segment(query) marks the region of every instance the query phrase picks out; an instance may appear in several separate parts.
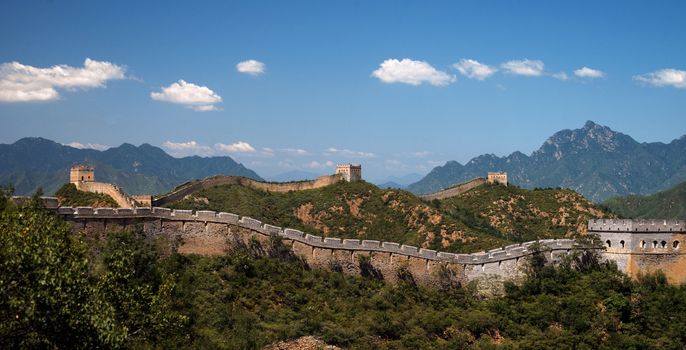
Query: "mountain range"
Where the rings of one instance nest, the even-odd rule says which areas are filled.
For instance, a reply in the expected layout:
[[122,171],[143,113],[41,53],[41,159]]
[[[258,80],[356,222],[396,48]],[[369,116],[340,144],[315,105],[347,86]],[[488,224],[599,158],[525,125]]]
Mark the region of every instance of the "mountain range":
[[639,143],[629,136],[588,120],[582,128],[573,130],[562,130],[547,139],[539,149],[528,156],[520,152],[515,152],[505,157],[498,157],[492,154],[480,155],[464,165],[452,160],[443,165],[435,168],[421,180],[408,186],[408,190],[417,194],[430,193],[463,181],[476,177],[483,177],[490,171],[504,171],[508,173],[508,179],[510,183],[526,188],[562,187],[572,189],[597,203],[611,197],[635,194],[650,194],[672,187],[686,179],[686,135],[667,144],[659,142],[649,143]]
[[166,192],[183,182],[218,174],[243,176],[262,181],[259,175],[227,156],[215,157],[201,157],[195,156],[180,158],[174,158],[159,148],[146,144],[136,146],[126,143],[120,146],[101,151],[90,149],[78,149],[41,138],[23,138],[12,144],[0,144],[0,185],[10,184],[14,186],[16,195],[32,194],[39,186],[47,194],[52,194],[64,184],[68,182],[70,167],[76,164],[83,164],[95,166],[96,181],[115,183],[130,194],[157,194]]

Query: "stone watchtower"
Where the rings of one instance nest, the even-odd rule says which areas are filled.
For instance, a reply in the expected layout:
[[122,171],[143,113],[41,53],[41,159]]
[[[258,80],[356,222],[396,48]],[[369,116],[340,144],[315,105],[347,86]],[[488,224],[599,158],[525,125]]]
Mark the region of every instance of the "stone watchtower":
[[76,165],[71,168],[70,173],[70,182],[75,184],[81,182],[94,182],[95,180],[94,171],[94,167],[90,166],[80,165]]
[[492,184],[494,183],[501,184],[507,186],[508,184],[507,173],[505,172],[488,172],[487,177],[487,182]]
[[358,181],[362,180],[361,173],[361,164],[338,164],[336,167],[336,174],[342,174],[344,179],[349,182],[352,181]]

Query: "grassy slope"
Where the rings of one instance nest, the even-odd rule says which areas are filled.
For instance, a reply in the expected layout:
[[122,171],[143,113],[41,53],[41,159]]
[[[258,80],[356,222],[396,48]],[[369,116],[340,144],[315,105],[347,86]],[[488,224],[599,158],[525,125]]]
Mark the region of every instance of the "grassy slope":
[[471,190],[459,196],[444,200],[440,202],[441,209],[450,215],[458,217],[470,217],[475,221],[474,225],[490,226],[505,234],[508,239],[519,241],[528,241],[536,239],[568,237],[573,236],[578,232],[585,233],[588,219],[610,217],[614,215],[592,203],[579,194],[571,190],[563,189],[555,189],[527,190],[512,186],[489,185],[487,184]]
[[370,239],[398,242],[447,251],[466,252],[496,247],[511,243],[511,241],[497,237],[498,232],[485,230],[479,227],[466,224],[463,220],[447,215],[406,191],[398,190],[383,190],[365,182],[344,182],[318,189],[284,193],[268,193],[236,185],[220,186],[200,191],[177,203],[169,206],[175,208],[224,211],[252,217],[276,225],[298,229],[311,233],[327,236],[351,238]]
[[672,219],[686,219],[686,181],[668,190],[647,196],[638,196],[634,195],[623,197],[616,197],[610,199],[602,203],[624,218],[649,218]]
[[74,207],[81,206],[104,207],[117,208],[118,205],[111,196],[105,194],[86,192],[77,190],[74,184],[69,183],[62,186],[55,194],[62,206],[70,206]]

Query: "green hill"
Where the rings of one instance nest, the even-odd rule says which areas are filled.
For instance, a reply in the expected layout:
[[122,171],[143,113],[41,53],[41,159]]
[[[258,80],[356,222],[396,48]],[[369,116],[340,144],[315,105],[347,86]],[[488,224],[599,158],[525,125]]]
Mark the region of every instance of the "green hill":
[[651,195],[645,196],[633,195],[622,197],[617,197],[607,200],[603,204],[622,217],[629,218],[649,218],[672,219],[682,219],[686,218],[686,181],[668,190]]
[[442,212],[408,192],[400,190],[384,190],[365,182],[342,182],[315,190],[293,191],[286,193],[270,193],[252,189],[238,185],[225,185],[201,190],[170,206],[174,208],[185,209],[226,211],[255,218],[271,224],[298,229],[311,233],[326,236],[392,241],[446,251],[471,251],[502,246],[512,242],[501,238],[496,231],[489,232],[477,226],[470,226],[463,221]]
[[615,217],[611,213],[594,204],[576,192],[566,189],[540,189],[528,190],[513,186],[506,186],[490,184],[484,184],[458,196],[440,201],[440,206],[443,212],[453,216],[460,217],[470,216],[482,226],[490,226],[501,232],[508,239],[516,241],[529,241],[537,239],[569,237],[586,232],[587,220],[597,218]]
[[283,193],[269,193],[237,185],[218,186],[201,190],[170,206],[179,209],[210,210],[230,212],[255,218],[271,224],[298,229],[306,232],[324,236],[391,241],[444,251],[463,252],[472,252],[535,239],[568,237],[585,232],[587,219],[607,217],[611,215],[571,190],[528,190],[512,187],[483,185],[460,196],[441,201],[424,201],[406,191],[394,189],[382,189],[365,182],[341,183],[318,189]]
[[116,208],[119,206],[112,197],[106,194],[86,192],[78,190],[75,185],[71,183],[66,183],[54,194],[58,199],[61,206],[67,206],[76,207],[80,206],[103,207]]

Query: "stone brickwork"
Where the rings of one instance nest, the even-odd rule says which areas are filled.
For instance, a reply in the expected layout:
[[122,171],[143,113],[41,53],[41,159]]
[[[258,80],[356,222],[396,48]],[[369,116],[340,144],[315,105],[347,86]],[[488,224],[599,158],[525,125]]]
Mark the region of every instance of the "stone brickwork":
[[337,164],[335,174],[339,175],[339,174],[343,176],[345,180],[349,182],[352,181],[358,181],[362,180],[361,165],[359,164]]
[[459,184],[430,194],[418,196],[424,200],[443,199],[450,198],[459,195],[468,191],[485,183],[486,183],[486,179],[479,177]]
[[489,183],[494,184],[501,184],[507,186],[508,184],[507,173],[505,172],[488,172],[487,177],[488,184]]
[[90,182],[95,181],[94,167],[82,165],[75,165],[70,170],[70,183],[75,184],[79,182],[85,182],[83,181]]
[[632,277],[659,270],[663,271],[670,282],[679,284],[686,283],[686,227],[686,222],[681,220],[619,220],[604,219],[600,220],[590,220],[588,224],[588,232],[598,234],[605,247],[604,256],[608,259],[616,261],[619,269]]
[[[138,202],[135,198],[130,196],[117,186],[109,183],[95,182],[80,181],[75,184],[76,188],[81,191],[89,192],[106,194],[113,198],[119,207],[124,208],[132,208],[146,204]],[[145,200],[145,195],[141,197]],[[146,205],[150,205],[150,201],[149,203]]]

